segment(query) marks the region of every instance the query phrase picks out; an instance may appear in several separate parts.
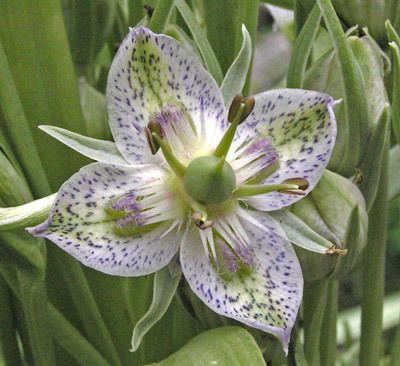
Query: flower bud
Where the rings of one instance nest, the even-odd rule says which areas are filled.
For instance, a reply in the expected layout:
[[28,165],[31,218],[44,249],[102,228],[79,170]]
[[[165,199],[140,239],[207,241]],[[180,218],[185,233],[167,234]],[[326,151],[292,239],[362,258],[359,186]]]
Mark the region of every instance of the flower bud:
[[213,156],[204,156],[194,159],[187,167],[183,179],[183,185],[187,194],[199,203],[206,204],[216,204],[221,203],[230,198],[236,185],[235,173],[229,163],[225,161],[224,157],[220,158]]
[[393,23],[400,15],[400,10],[397,0],[366,0],[362,1],[356,0],[332,0],[332,3],[339,17],[349,26],[359,25],[361,27],[367,27],[369,32],[373,38],[381,44],[385,44],[385,36],[386,32],[384,23],[388,19]]
[[[368,140],[371,130],[377,123],[387,100],[383,77],[389,63],[387,58],[372,38],[367,34],[360,37],[356,36],[349,36],[347,40],[353,52],[356,61],[361,72],[367,103],[368,118],[365,122],[365,126],[360,126],[360,131],[364,131],[361,135],[361,141],[357,144],[359,140],[350,135],[349,128],[351,121],[347,121],[346,108],[352,108],[350,95],[346,104],[346,100],[335,105],[335,115],[337,120],[338,132],[335,147],[328,168],[345,176],[351,176],[359,164]],[[337,100],[342,100],[346,94],[336,53],[333,48],[320,57],[310,68],[307,74],[304,86],[306,89],[324,91]],[[357,159],[352,158],[356,155]]]
[[[364,199],[361,193],[354,183],[347,179],[330,171],[326,171],[318,184],[309,196],[295,204],[291,211],[315,232],[332,243],[332,249],[327,251],[325,255],[307,251],[301,248],[295,247],[302,267],[305,280],[319,280],[330,276],[341,277],[348,273],[354,265],[366,243],[367,227],[368,219]],[[347,250],[347,255],[339,255],[344,253],[343,249]]]

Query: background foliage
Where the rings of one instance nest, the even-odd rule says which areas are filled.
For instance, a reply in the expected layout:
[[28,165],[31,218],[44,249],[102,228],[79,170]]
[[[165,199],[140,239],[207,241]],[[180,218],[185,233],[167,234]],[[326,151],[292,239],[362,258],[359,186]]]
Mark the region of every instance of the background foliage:
[[[317,238],[339,237],[348,251],[348,257],[330,257],[298,251],[306,281],[303,306],[293,336],[288,358],[284,358],[278,340],[216,315],[201,303],[182,281],[169,304],[164,295],[152,290],[163,277],[120,278],[108,276],[84,267],[53,245],[31,237],[21,229],[6,230],[5,225],[0,232],[0,365],[142,365],[156,362],[160,365],[222,365],[391,365],[400,365],[400,284],[400,174],[400,42],[399,31],[400,9],[398,1],[380,1],[300,0],[220,0],[1,0],[0,8],[0,206],[16,206],[50,195],[88,160],[41,131],[38,125],[49,124],[99,139],[110,140],[104,97],[107,73],[115,51],[131,25],[144,24],[154,31],[169,34],[197,53],[219,84],[223,83],[224,97],[229,100],[235,88],[242,88],[244,95],[279,87],[298,87],[323,91],[343,101],[335,107],[339,129],[338,142],[329,168],[340,175],[329,173],[312,195],[290,211],[302,224],[305,241],[311,242]],[[144,318],[149,329],[136,352],[129,352],[133,328],[149,309],[153,300],[155,312]],[[361,217],[364,198],[369,220],[368,241]],[[330,230],[322,233],[315,221],[321,219]],[[291,239],[294,243],[300,232],[295,232]],[[340,208],[334,211],[330,202]]]

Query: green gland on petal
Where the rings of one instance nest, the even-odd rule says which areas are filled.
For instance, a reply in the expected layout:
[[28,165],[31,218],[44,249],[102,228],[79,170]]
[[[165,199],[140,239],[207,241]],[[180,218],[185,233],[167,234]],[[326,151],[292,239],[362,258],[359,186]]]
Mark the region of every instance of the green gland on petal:
[[205,156],[194,159],[187,167],[183,179],[183,185],[185,190],[188,195],[198,202],[204,204],[219,204],[229,199],[232,195],[232,193],[236,186],[236,181],[235,174],[230,164],[225,161],[224,157],[219,158],[214,156]]

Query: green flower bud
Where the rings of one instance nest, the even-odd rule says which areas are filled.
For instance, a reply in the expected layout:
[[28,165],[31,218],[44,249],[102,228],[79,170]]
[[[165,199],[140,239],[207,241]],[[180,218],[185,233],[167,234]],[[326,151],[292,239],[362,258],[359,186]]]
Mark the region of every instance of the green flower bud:
[[[367,145],[369,136],[374,126],[376,126],[385,104],[388,100],[384,83],[384,74],[389,64],[388,58],[379,48],[375,41],[368,34],[360,37],[356,36],[350,36],[346,39],[352,50],[362,75],[362,79],[366,96],[368,112],[368,120],[365,121],[366,125],[361,127],[363,129],[362,140],[360,144],[356,144],[353,136],[350,136],[349,129],[349,124],[353,121],[347,121],[346,112],[346,108],[351,108],[351,105],[346,105],[346,101],[340,103],[335,106],[335,114],[337,121],[338,129],[338,133],[334,150],[328,168],[345,176],[351,176],[358,166],[360,162],[350,164],[349,161],[351,156],[357,155],[360,161],[364,153],[364,149]],[[331,48],[316,60],[307,73],[304,85],[305,89],[324,91],[339,100],[344,98],[345,92],[336,52]],[[349,104],[351,104],[351,95],[349,101]]]
[[187,194],[199,203],[206,204],[216,204],[221,203],[230,198],[236,185],[236,180],[234,172],[230,164],[226,162],[224,157],[220,158],[213,156],[205,156],[194,159],[187,167],[183,179],[183,185]]
[[334,5],[336,11],[340,17],[349,26],[359,25],[361,27],[367,27],[373,38],[381,44],[386,44],[386,37],[385,22],[388,18],[393,24],[398,24],[398,20],[400,16],[400,8],[397,0],[366,0],[362,1],[356,0],[332,0],[332,4]]
[[[332,250],[324,254],[315,253],[296,247],[296,249],[303,271],[304,278],[309,281],[322,279],[330,276],[341,277],[347,274],[354,266],[366,243],[368,217],[363,196],[355,184],[347,179],[330,171],[326,171],[318,184],[309,196],[295,204],[292,208],[292,212],[306,224],[312,230],[332,243]],[[333,248],[337,247],[348,251],[346,255],[340,250]]]

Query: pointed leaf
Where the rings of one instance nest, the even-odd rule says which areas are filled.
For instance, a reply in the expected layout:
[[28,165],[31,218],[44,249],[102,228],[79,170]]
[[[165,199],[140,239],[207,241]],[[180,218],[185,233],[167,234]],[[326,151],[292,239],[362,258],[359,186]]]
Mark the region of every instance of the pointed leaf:
[[393,56],[393,79],[392,102],[392,109],[393,107],[392,120],[393,130],[397,143],[400,143],[400,55],[399,46],[394,42],[390,42],[389,45],[392,50]]
[[352,174],[354,169],[359,163],[368,132],[366,126],[368,119],[368,112],[367,103],[362,75],[349,44],[346,41],[346,37],[339,20],[331,3],[330,0],[317,0],[327,27],[337,52],[341,73],[343,78],[344,96],[345,109],[348,123],[349,133],[350,138],[347,142],[345,157],[342,166],[344,171],[349,174]]
[[141,318],[135,326],[133,332],[131,344],[132,348],[131,351],[136,351],[139,347],[143,338],[148,331],[160,320],[167,310],[172,300],[175,293],[181,277],[181,272],[171,271],[169,267],[165,267],[157,272],[154,277],[153,299],[150,307],[146,314]]
[[184,0],[177,0],[176,5],[179,11],[186,23],[189,28],[203,58],[205,64],[208,70],[214,77],[218,84],[220,84],[223,78],[221,68],[215,55],[211,47],[203,30],[198,23],[193,12]]
[[289,67],[287,81],[287,86],[290,88],[299,88],[303,87],[304,78],[308,60],[313,46],[314,40],[318,31],[321,19],[321,11],[316,3],[312,11],[309,15],[299,35],[296,39],[293,50]]
[[55,126],[45,126],[43,125],[38,127],[51,136],[85,156],[97,161],[110,164],[127,166],[129,164],[122,156],[117,148],[115,143],[110,141],[100,140],[81,135]]
[[49,214],[52,203],[53,204],[56,194],[52,194],[52,195],[27,203],[23,205],[14,207],[0,208],[0,231],[11,230],[13,229],[24,228],[28,226],[35,225],[45,220]]
[[229,106],[235,94],[239,94],[242,90],[246,81],[247,74],[249,70],[252,54],[252,47],[250,35],[245,25],[242,25],[243,42],[240,50],[237,55],[235,59],[228,70],[223,81],[221,85],[221,90],[224,98],[225,106]]
[[389,163],[389,193],[388,195],[389,201],[396,199],[400,194],[400,145],[396,145],[390,150]]
[[363,177],[360,186],[360,188],[364,195],[368,212],[371,207],[375,199],[379,185],[382,162],[384,151],[388,138],[390,115],[390,108],[388,104],[386,104],[378,124],[371,138],[362,163],[361,169]]
[[283,211],[273,212],[269,214],[274,217],[278,221],[285,232],[289,240],[294,244],[310,251],[323,254],[327,254],[327,250],[333,246],[334,244],[320,235],[309,227],[307,224],[294,214],[286,210]]
[[207,331],[195,337],[187,344],[178,351],[156,365],[161,366],[189,366],[208,365],[231,366],[251,365],[254,366],[266,366],[261,352],[252,336],[245,330],[239,327],[223,327]]

